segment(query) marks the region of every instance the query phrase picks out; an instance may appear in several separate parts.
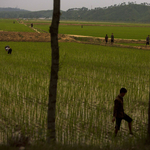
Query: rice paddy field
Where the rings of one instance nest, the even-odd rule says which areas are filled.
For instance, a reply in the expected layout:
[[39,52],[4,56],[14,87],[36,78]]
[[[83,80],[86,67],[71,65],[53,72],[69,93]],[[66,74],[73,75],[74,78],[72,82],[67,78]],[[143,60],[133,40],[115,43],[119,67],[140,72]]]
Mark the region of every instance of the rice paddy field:
[[[58,143],[74,145],[78,144],[85,145],[93,145],[101,147],[101,148],[106,146],[111,147],[115,143],[120,146],[126,142],[130,142],[132,144],[136,144],[137,140],[146,137],[148,118],[148,105],[150,81],[149,82],[150,74],[150,51],[133,49],[84,44],[64,42],[59,43],[60,49],[60,66],[57,92],[56,115],[56,135]],[[51,59],[51,48],[50,43],[44,42],[10,42],[0,41],[0,56],[0,106],[0,143],[7,143],[7,137],[11,136],[12,132],[17,131],[23,131],[26,135],[30,136],[32,142],[39,141],[45,141],[46,137],[47,121],[48,88],[49,86]],[[111,121],[113,117],[113,109],[115,97],[119,94],[119,90],[123,87],[127,88],[128,92],[124,98],[124,108],[126,113],[133,118],[133,129],[134,137],[129,136],[128,126],[126,122],[122,120],[121,128],[118,134],[117,141],[114,138],[114,129],[115,125]],[[8,55],[4,48],[6,45],[10,45],[13,51],[11,55]]]
[[125,45],[138,46],[145,46],[145,42],[144,44],[138,43],[121,43],[119,44]]
[[[17,19],[12,20],[12,19],[7,20],[9,19],[0,19],[0,31],[4,31],[17,32],[33,32],[35,31],[31,29],[26,26],[22,25],[24,24],[20,24],[15,20]],[[16,21],[15,22],[15,23],[12,22]]]
[[[105,37],[107,33],[109,38],[110,38],[112,33],[114,34],[115,38],[128,39],[132,39],[145,40],[149,33],[149,27],[147,26],[148,27],[143,26],[139,26],[135,27],[135,26],[130,27],[126,26],[96,26],[92,25],[90,26],[86,24],[85,26],[84,24],[82,29],[81,26],[77,25],[72,25],[68,24],[70,25],[60,25],[59,32],[61,34],[81,35],[88,36],[101,37]],[[45,25],[35,24],[34,27],[40,29],[41,29],[48,32],[49,30],[49,25]]]
[[[140,23],[132,23],[118,22],[93,22],[87,21],[89,22],[85,21],[71,21],[73,20],[69,21],[65,20],[60,20],[60,24],[76,24],[81,25],[81,24],[85,25],[83,24],[87,25],[85,24],[92,25],[90,24],[95,25],[110,25],[108,26],[113,25],[117,25],[132,26],[145,26],[149,27],[150,26],[149,24],[145,24],[144,22],[144,24]],[[24,19],[23,22],[28,23],[51,23],[51,20],[49,20],[47,19],[48,20],[43,19],[45,20],[37,19]]]

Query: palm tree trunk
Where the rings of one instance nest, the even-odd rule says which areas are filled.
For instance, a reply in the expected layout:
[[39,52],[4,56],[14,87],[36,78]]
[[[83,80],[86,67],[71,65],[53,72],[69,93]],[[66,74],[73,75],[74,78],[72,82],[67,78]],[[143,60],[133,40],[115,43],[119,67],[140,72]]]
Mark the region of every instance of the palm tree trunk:
[[52,58],[51,73],[50,77],[49,92],[49,99],[48,108],[47,125],[47,141],[48,143],[52,142],[56,142],[55,122],[55,112],[56,106],[57,88],[58,73],[59,69],[59,53],[58,36],[58,31],[60,15],[60,0],[53,0],[54,5],[53,14],[52,23],[50,29],[51,36],[51,40]]

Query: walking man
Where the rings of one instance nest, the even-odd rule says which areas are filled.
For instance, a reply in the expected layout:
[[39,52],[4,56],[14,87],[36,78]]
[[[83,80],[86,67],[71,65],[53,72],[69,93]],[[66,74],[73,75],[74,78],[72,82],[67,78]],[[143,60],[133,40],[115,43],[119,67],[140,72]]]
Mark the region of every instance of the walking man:
[[146,39],[146,45],[149,45],[149,34],[148,37]]
[[106,33],[105,39],[106,45],[108,41],[108,37]]
[[129,130],[131,135],[133,135],[131,127],[132,118],[131,118],[126,114],[124,113],[123,104],[123,98],[127,92],[128,91],[124,88],[121,88],[120,91],[120,93],[116,98],[114,102],[114,109],[112,123],[113,121],[113,124],[116,119],[115,134],[115,138],[117,135],[119,129],[120,131],[120,127],[122,119],[123,119],[128,122],[128,124]]
[[114,36],[112,32],[111,39],[111,43],[113,46],[114,40]]

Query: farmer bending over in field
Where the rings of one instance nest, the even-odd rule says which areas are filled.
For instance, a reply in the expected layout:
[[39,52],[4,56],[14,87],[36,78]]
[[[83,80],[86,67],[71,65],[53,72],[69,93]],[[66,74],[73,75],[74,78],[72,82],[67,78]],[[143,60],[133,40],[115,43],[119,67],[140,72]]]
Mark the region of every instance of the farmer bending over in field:
[[129,130],[131,135],[133,135],[131,128],[131,126],[132,118],[131,118],[126,114],[124,113],[123,104],[123,98],[127,92],[128,91],[124,88],[121,88],[120,91],[120,93],[116,98],[114,102],[114,109],[112,122],[114,122],[116,119],[115,134],[115,138],[117,135],[117,133],[120,128],[121,123],[122,119],[123,119],[128,122],[128,124]]
[[12,50],[10,47],[11,46],[5,46],[5,50],[9,53],[7,54],[11,54]]
[[108,37],[106,33],[105,39],[106,45],[108,41]]
[[9,46],[5,46],[5,49],[8,53],[8,50],[11,48]]
[[9,54],[11,54],[12,50],[13,49],[9,48],[8,53]]
[[149,45],[149,34],[148,37],[146,39],[146,45]]

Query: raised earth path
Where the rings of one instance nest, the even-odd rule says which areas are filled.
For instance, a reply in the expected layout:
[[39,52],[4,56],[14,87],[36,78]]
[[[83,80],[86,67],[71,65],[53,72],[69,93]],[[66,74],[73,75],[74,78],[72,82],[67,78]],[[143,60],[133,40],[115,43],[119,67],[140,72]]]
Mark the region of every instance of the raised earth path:
[[[50,34],[48,33],[30,32],[14,32],[0,31],[0,41],[6,41],[23,42],[50,42]],[[59,34],[58,36],[59,42],[74,42],[86,44],[101,45],[105,46],[105,41],[103,37],[95,37],[89,36],[75,35]],[[144,44],[145,40],[126,39],[115,39],[115,42],[112,46],[110,42],[110,40],[107,45],[108,46],[120,47],[127,48],[132,48],[141,49],[150,50],[150,46],[142,46],[144,45],[138,46],[124,45],[120,43],[127,43]]]

